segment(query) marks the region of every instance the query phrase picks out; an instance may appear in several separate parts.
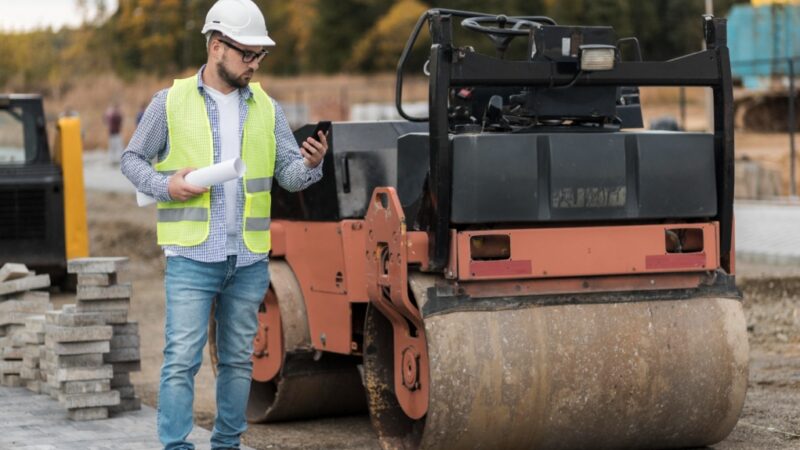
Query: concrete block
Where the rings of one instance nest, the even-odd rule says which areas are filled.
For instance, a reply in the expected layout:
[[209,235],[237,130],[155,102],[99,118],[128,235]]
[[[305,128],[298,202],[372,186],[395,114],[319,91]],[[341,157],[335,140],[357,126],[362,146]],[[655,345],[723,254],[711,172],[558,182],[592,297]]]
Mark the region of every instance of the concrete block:
[[[39,364],[40,369],[49,373],[53,373],[60,367],[56,362],[49,359],[40,359]],[[67,366],[62,368],[68,368]]]
[[22,362],[23,367],[33,369],[37,369],[37,370],[41,367],[39,362],[39,358],[38,357],[34,359],[32,358],[23,357]]
[[106,379],[102,380],[72,381],[62,383],[61,387],[61,391],[66,394],[75,394],[98,393],[110,391],[110,380]]
[[50,342],[45,344],[55,355],[73,355],[97,353],[107,353],[110,349],[108,340],[102,340],[104,341],[84,342],[72,342],[68,343]]
[[89,408],[80,408],[68,410],[68,419],[75,421],[86,421],[107,419],[109,414],[109,409],[106,407],[93,407]]
[[91,314],[83,313],[76,313],[74,308],[67,310],[65,306],[75,306],[73,305],[66,305],[60,310],[49,311],[45,314],[46,320],[46,324],[52,325],[69,327],[93,325],[104,325],[99,318]]
[[20,300],[26,302],[35,302],[45,300],[50,300],[50,295],[49,291],[45,290],[33,290],[29,291],[25,291],[10,295],[10,300]]
[[6,332],[6,337],[9,337],[11,339],[12,343],[16,342],[13,337],[25,329],[23,324],[10,324],[2,327]]
[[113,285],[117,283],[117,273],[104,273],[98,274],[88,273],[84,274],[82,273],[78,275],[77,280],[79,286],[106,286]]
[[24,334],[24,325],[17,325],[18,329],[14,330],[10,335],[12,347],[23,349],[25,345],[27,345],[23,338]]
[[23,349],[18,347],[4,347],[2,353],[2,357],[8,360],[12,359],[17,360],[22,360],[23,356]]
[[27,330],[27,328],[19,333],[19,338],[26,346],[31,345],[43,344],[45,341],[45,332],[32,332]]
[[123,362],[113,363],[113,369],[114,373],[123,373],[136,372],[141,370],[141,361],[132,361],[130,362]]
[[117,387],[113,390],[117,390],[120,394],[120,398],[122,399],[126,399],[135,397],[135,391],[133,386],[131,385],[127,385],[129,386],[123,386]]
[[123,334],[119,335],[113,335],[110,342],[110,346],[112,350],[126,348],[139,348],[140,344],[140,338],[138,334]]
[[113,334],[113,329],[109,326],[92,326],[70,327],[63,327],[55,325],[48,325],[46,329],[46,342],[82,342],[110,340]]
[[103,353],[90,353],[88,354],[64,355],[48,354],[44,360],[55,365],[60,368],[69,367],[86,367],[103,365]]
[[6,295],[22,291],[46,288],[50,286],[50,276],[46,274],[44,275],[30,276],[10,281],[7,281],[0,283],[0,295]]
[[103,325],[117,323],[125,323],[127,320],[127,310],[120,310],[96,312],[79,312],[77,311],[69,312],[62,310],[63,311],[48,312],[47,318],[47,322],[54,325],[72,327],[94,325]]
[[104,323],[109,325],[116,324],[123,324],[127,322],[128,318],[128,307],[122,309],[115,309],[104,311],[99,311],[91,313],[96,315],[104,321]]
[[41,348],[43,344],[27,344],[23,349],[23,358],[35,358],[38,360],[40,356]]
[[130,299],[108,299],[106,300],[99,300],[81,301],[77,306],[77,311],[82,312],[100,312],[120,310],[129,311],[130,303]]
[[39,380],[39,376],[40,370],[39,368],[33,368],[27,367],[23,365],[20,370],[19,374],[22,379],[27,380]]
[[120,403],[119,391],[108,391],[106,392],[79,394],[67,394],[63,393],[59,395],[59,401],[65,408],[70,409],[117,405]]
[[72,259],[68,261],[67,269],[69,273],[85,274],[94,273],[111,273],[118,272],[127,265],[128,258],[124,257],[91,257],[89,258],[82,258]]
[[9,387],[22,387],[22,380],[19,375],[15,374],[3,374],[2,377],[2,385]]
[[18,375],[22,367],[22,360],[11,360],[5,359],[0,361],[0,375],[14,374]]
[[123,324],[127,322],[128,318],[128,308],[123,309],[112,309],[105,311],[98,311],[97,314],[104,318],[104,322],[109,325],[118,324]]
[[114,414],[123,412],[141,410],[141,400],[137,397],[132,398],[128,398],[120,399],[119,405],[109,406],[109,413]]
[[[43,314],[47,311],[52,309],[52,305],[50,302],[49,295],[43,296],[33,296],[32,298],[22,299],[17,298],[0,302],[0,313],[11,312],[18,312],[34,314]],[[33,294],[29,292],[28,294]]]
[[24,330],[24,325],[16,324],[10,324],[8,325],[0,326],[3,331],[3,337],[7,337],[8,341],[7,345],[14,345],[14,336],[22,330]]
[[[55,382],[82,381],[104,379],[111,379],[113,376],[113,370],[111,364],[98,367],[82,367],[60,368],[55,371]],[[48,375],[48,382],[51,381]]]
[[91,367],[102,366],[104,363],[104,355],[99,353],[95,353],[93,354],[67,355],[50,355],[44,360],[48,363],[54,365],[58,368],[81,367]]
[[38,394],[42,392],[41,391],[43,385],[42,381],[38,380],[26,380],[25,383],[25,387],[29,390],[33,392]]
[[54,363],[43,359],[41,361],[40,359],[39,369],[49,374],[53,374],[57,367],[58,366]]
[[25,322],[28,318],[33,316],[32,314],[28,313],[12,311],[5,312],[0,312],[0,326],[13,325],[20,325],[24,327]]
[[26,331],[33,332],[45,332],[45,314],[37,314],[28,317],[25,321],[24,324],[26,328]]
[[132,295],[132,285],[128,283],[109,286],[100,286],[78,285],[77,290],[77,298],[79,302],[85,301],[98,300],[113,299],[130,298]]
[[106,363],[131,362],[140,360],[140,353],[138,348],[123,348],[119,349],[112,349],[110,352],[103,355],[104,360]]
[[128,308],[122,309],[117,309],[105,311],[99,311],[98,313],[105,319],[105,323],[111,325],[125,324],[128,320],[128,313],[129,305]]
[[132,321],[125,324],[117,325],[113,325],[113,332],[114,336],[125,335],[138,335],[138,322]]
[[0,282],[3,282],[26,277],[29,275],[29,271],[27,267],[23,264],[15,263],[5,263],[0,269]]
[[130,378],[130,374],[127,372],[120,372],[114,371],[113,379],[112,377],[111,382],[111,388],[118,387],[122,387],[131,385]]

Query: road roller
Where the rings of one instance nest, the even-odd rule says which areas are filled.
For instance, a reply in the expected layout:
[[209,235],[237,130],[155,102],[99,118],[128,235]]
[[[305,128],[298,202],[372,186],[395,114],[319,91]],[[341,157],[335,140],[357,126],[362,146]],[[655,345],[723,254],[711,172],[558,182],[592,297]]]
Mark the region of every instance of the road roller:
[[[260,327],[254,343],[252,385],[247,411],[250,422],[280,421],[367,412],[383,449],[635,449],[699,447],[722,441],[735,426],[744,402],[748,372],[748,343],[740,293],[735,284],[733,220],[733,143],[731,78],[725,19],[701,17],[706,49],[663,62],[643,61],[636,38],[618,38],[608,26],[563,26],[544,16],[517,17],[433,8],[420,17],[397,64],[396,104],[401,121],[333,122],[321,181],[298,194],[273,187],[270,261],[271,285],[259,312]],[[710,132],[668,132],[643,130],[639,90],[640,86],[703,86],[713,90],[714,126]],[[410,116],[403,107],[403,79],[417,40],[427,26],[432,44],[422,71],[429,77],[428,117]],[[299,142],[311,135],[313,124],[294,132]],[[470,38],[489,41],[466,46]]]

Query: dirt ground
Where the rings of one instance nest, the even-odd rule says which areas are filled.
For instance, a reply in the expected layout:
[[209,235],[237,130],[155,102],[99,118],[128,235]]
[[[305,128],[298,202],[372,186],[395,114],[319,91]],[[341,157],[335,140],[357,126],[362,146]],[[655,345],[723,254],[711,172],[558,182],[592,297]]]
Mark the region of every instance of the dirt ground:
[[[738,264],[738,283],[744,294],[751,349],[750,379],[746,402],[741,418],[731,435],[714,449],[800,449],[800,326],[800,267],[775,267]],[[164,313],[163,271],[164,259],[156,243],[154,227],[155,211],[153,207],[137,209],[132,195],[92,192],[87,193],[91,254],[99,256],[125,255],[133,260],[126,276],[134,285],[131,319],[139,321],[142,344],[142,372],[131,375],[137,390],[146,404],[156,407],[160,364],[162,360]],[[266,425],[251,425],[243,439],[245,443],[258,449],[377,449],[377,441],[366,416],[349,417]],[[211,429],[215,408],[213,375],[207,355],[196,381],[195,420],[197,425]]]

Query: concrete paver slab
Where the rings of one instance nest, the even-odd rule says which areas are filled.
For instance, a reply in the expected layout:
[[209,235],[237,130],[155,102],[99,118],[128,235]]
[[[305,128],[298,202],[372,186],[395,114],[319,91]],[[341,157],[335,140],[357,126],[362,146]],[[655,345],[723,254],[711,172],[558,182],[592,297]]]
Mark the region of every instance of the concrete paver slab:
[[[109,419],[87,422],[72,422],[67,417],[67,411],[56,401],[44,395],[37,395],[24,388],[0,387],[0,448],[11,448],[19,450],[102,450],[110,449],[153,450],[162,448],[157,438],[156,425],[156,413],[154,409],[145,405],[138,411],[122,413]],[[197,450],[210,450],[210,431],[195,426],[189,437],[190,441],[194,442]],[[253,450],[242,445],[242,449]]]

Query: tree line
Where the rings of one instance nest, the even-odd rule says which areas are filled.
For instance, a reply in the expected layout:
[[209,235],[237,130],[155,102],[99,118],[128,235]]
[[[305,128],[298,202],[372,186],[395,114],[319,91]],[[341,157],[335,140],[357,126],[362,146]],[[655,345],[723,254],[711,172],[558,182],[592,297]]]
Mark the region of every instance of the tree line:
[[[368,73],[394,70],[399,56],[410,32],[420,15],[430,7],[449,8],[512,15],[548,15],[561,24],[613,26],[618,37],[635,36],[639,38],[644,59],[661,60],[698,50],[702,40],[700,18],[704,11],[704,1],[700,0],[380,0],[255,0],[265,14],[270,34],[277,43],[270,53],[264,72],[280,75],[315,73]],[[117,11],[109,14],[105,0],[79,0],[79,6],[88,12],[88,3],[95,3],[97,16],[86,17],[84,25],[76,29],[42,30],[24,33],[0,33],[0,87],[20,89],[46,89],[55,86],[66,87],[88,73],[113,72],[125,78],[132,78],[141,73],[164,75],[180,72],[203,63],[206,57],[205,41],[200,34],[206,13],[215,0],[119,0]],[[717,15],[724,15],[732,4],[742,0],[716,0]],[[427,46],[424,37],[416,46],[414,60],[424,60]],[[490,49],[489,40],[484,38],[480,46]]]

